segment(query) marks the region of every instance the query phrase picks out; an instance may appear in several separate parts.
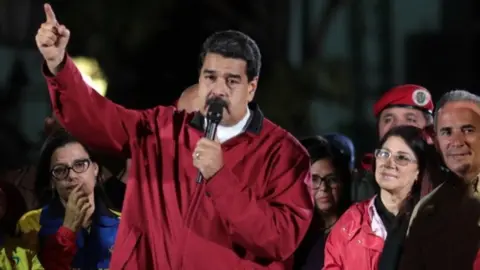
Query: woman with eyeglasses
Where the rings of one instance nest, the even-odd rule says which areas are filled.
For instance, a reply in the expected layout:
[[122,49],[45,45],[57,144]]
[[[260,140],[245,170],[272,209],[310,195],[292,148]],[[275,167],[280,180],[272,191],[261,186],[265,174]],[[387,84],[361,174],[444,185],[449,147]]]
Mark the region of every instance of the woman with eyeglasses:
[[370,199],[353,205],[342,215],[333,228],[327,240],[325,247],[325,261],[324,270],[345,270],[349,269],[360,270],[389,270],[396,269],[400,258],[411,212],[420,197],[421,183],[431,176],[433,171],[440,169],[438,156],[434,148],[426,142],[425,134],[422,130],[412,126],[400,126],[391,129],[381,140],[375,152],[374,169],[375,180],[379,187],[379,193]]
[[[62,129],[47,139],[42,151],[37,169],[37,187],[51,186],[49,190],[44,191],[50,199],[49,203],[41,209],[28,212],[19,220],[19,228],[25,228],[24,224],[30,224],[29,229],[22,229],[23,235],[32,236],[31,241],[35,243],[37,255],[45,269],[95,269],[108,268],[113,247],[119,223],[120,214],[109,209],[106,197],[101,188],[101,168],[87,148]],[[45,185],[45,181],[49,181],[50,185]]]
[[306,235],[294,255],[294,269],[320,269],[323,265],[323,255],[325,240],[333,225],[350,204],[349,196],[349,192],[351,173],[349,166],[349,161],[335,151],[325,138],[318,136],[305,138],[300,141],[307,150],[310,156],[311,162],[312,185],[311,189],[315,202],[315,209],[314,216]]

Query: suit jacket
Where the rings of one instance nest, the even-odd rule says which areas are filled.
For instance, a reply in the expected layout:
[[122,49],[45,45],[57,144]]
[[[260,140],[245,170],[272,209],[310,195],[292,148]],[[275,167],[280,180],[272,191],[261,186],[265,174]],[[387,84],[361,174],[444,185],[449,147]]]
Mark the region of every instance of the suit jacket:
[[468,187],[459,179],[451,176],[449,179],[421,200],[417,205],[412,216],[411,224],[405,246],[403,257],[400,264],[400,270],[435,270],[439,269],[446,270],[472,270],[478,250],[480,235],[480,201],[468,194]]

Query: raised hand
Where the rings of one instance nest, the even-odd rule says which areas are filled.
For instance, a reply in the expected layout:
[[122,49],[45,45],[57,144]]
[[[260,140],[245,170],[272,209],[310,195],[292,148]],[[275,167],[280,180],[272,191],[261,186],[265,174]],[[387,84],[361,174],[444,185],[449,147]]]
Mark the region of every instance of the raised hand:
[[36,38],[37,47],[45,59],[50,70],[53,74],[57,73],[59,66],[63,60],[65,55],[66,47],[68,43],[70,35],[70,31],[63,25],[59,24],[57,20],[54,12],[52,8],[49,4],[45,4],[44,9],[46,17],[46,21],[41,25],[37,33]]

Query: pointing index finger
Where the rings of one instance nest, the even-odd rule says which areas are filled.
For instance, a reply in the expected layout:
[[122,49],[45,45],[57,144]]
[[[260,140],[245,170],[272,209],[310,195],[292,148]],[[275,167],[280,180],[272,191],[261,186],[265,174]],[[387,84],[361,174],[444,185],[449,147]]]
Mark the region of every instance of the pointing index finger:
[[57,23],[57,20],[54,12],[50,4],[45,4],[44,7],[44,9],[46,17],[46,21],[49,23]]

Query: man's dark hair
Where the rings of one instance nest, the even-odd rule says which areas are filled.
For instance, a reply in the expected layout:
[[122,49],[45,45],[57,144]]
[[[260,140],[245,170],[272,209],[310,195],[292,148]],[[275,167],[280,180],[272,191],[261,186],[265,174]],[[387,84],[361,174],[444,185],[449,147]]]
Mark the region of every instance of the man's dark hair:
[[207,53],[213,53],[221,55],[227,58],[232,58],[244,60],[247,64],[247,68],[246,72],[248,81],[252,81],[254,78],[259,76],[261,67],[261,53],[255,41],[247,35],[239,31],[229,30],[225,31],[216,32],[207,38],[203,44],[200,56],[200,69],[203,65],[204,59]]

